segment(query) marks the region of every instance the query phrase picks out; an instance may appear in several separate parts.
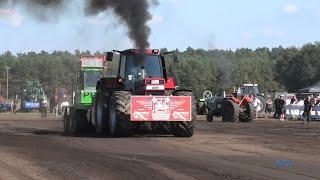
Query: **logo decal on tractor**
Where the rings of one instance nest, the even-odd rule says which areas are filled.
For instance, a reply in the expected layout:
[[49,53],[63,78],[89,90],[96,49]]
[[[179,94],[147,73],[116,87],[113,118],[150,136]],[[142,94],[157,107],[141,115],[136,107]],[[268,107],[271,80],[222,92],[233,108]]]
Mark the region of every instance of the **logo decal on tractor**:
[[131,96],[131,121],[191,121],[191,96]]

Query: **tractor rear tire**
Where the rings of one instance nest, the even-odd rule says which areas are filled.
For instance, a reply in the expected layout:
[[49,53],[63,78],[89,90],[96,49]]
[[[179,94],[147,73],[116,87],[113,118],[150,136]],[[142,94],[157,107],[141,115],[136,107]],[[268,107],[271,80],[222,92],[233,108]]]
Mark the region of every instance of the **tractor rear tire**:
[[196,102],[197,102],[192,92],[188,91],[179,91],[172,94],[175,96],[191,96],[191,105],[192,103],[191,110],[191,114],[192,118],[191,121],[185,121],[173,122],[172,131],[174,132],[172,132],[175,137],[189,137],[193,136],[194,131],[195,127],[196,115],[197,115],[196,108]]
[[227,99],[223,101],[222,108],[222,121],[225,122],[239,122],[239,110],[240,112],[238,105],[231,100]]
[[242,112],[239,118],[240,121],[243,122],[250,122],[255,119],[256,113],[256,112],[252,103],[246,104],[246,108],[245,106],[246,110],[243,112]]
[[115,91],[111,96],[109,100],[109,117],[108,122],[110,134],[113,137],[126,137],[132,135],[133,131],[132,123],[130,120],[130,101],[131,93],[127,91]]

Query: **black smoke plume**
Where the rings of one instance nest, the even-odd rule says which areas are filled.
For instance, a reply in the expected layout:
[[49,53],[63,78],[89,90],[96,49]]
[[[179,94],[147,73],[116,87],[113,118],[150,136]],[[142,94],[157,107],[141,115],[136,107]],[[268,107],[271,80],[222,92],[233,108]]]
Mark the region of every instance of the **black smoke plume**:
[[148,37],[150,33],[150,29],[147,25],[147,20],[151,19],[151,15],[148,11],[149,4],[148,4],[147,0],[91,0],[86,3],[85,13],[88,15],[95,15],[101,12],[112,9],[118,17],[126,23],[128,30],[128,35],[130,39],[132,39],[137,47],[143,49],[149,47]]
[[14,6],[19,5],[23,7],[28,13],[38,20],[43,21],[57,21],[60,15],[62,14],[66,4],[69,1],[63,0],[0,0],[0,7],[1,5]]
[[[149,47],[148,39],[150,34],[150,29],[147,24],[147,21],[151,19],[151,15],[148,10],[150,3],[157,5],[159,1],[155,0],[151,1],[145,0],[86,0],[85,3],[85,10],[84,8],[85,15],[89,16],[96,15],[107,10],[111,10],[127,25],[129,38],[133,41],[136,47],[142,49]],[[24,6],[26,10],[37,18],[44,21],[48,20],[52,18],[57,18],[62,12],[61,10],[65,8],[64,4],[71,1],[61,0],[0,0],[0,6],[4,4],[14,5],[19,4]],[[50,13],[46,12],[50,11]]]

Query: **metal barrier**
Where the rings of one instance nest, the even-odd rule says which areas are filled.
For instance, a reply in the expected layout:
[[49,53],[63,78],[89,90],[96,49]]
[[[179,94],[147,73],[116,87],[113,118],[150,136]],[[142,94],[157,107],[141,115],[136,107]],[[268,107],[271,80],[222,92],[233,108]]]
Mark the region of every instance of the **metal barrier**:
[[[286,111],[285,115],[287,119],[296,119],[300,120],[303,119],[304,105],[288,104],[290,105],[285,105],[285,109]],[[311,112],[310,118],[313,120],[320,120],[320,106],[314,106]]]

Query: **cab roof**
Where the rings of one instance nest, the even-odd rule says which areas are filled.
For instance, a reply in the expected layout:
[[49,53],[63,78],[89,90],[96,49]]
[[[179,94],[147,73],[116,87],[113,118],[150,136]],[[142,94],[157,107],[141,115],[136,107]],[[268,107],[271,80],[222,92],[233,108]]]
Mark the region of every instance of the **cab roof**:
[[160,55],[160,50],[158,49],[145,49],[143,53],[140,49],[128,49],[123,51],[119,51],[113,50],[120,53],[121,54],[127,54],[125,55],[134,54],[138,54],[153,55]]

